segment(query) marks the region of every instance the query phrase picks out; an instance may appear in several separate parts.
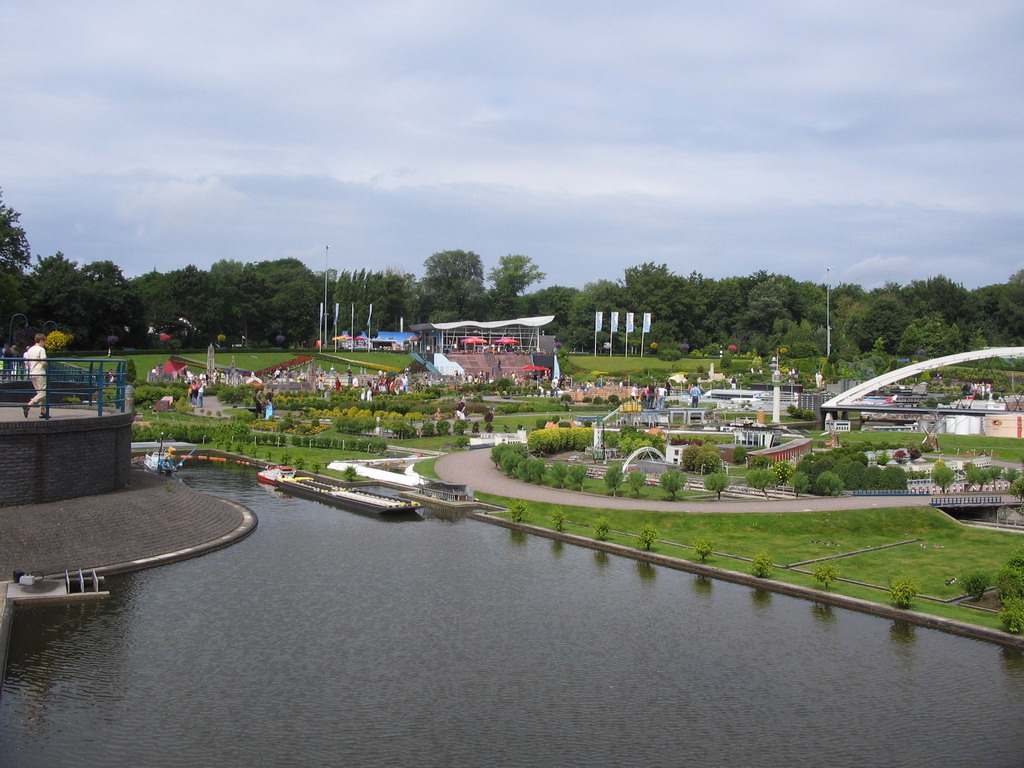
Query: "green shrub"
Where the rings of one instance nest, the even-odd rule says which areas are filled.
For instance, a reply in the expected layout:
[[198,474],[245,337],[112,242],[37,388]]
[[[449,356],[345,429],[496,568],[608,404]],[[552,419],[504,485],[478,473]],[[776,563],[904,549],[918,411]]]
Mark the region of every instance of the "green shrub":
[[564,532],[566,517],[563,510],[557,509],[551,513],[551,518],[553,529],[557,532]]
[[1024,631],[1024,600],[1018,598],[1012,599],[1005,603],[1000,615],[1004,628],[1009,632],[1015,634],[1019,634]]
[[713,542],[709,538],[703,537],[696,539],[693,545],[694,552],[700,563],[705,563],[709,557],[713,554]]
[[815,581],[819,583],[827,590],[830,588],[830,584],[838,579],[841,573],[839,568],[833,564],[829,563],[820,563],[813,569],[812,576]]
[[966,573],[960,577],[960,582],[965,594],[976,600],[981,600],[985,592],[992,582],[990,574],[979,571]]
[[916,597],[918,588],[915,580],[910,576],[906,574],[902,574],[893,578],[890,583],[890,597],[894,605],[900,608],[908,608]]
[[525,502],[519,499],[511,501],[508,507],[508,515],[510,520],[517,523],[521,523],[526,519],[527,513],[527,506]]
[[760,578],[766,578],[770,577],[775,567],[772,556],[767,551],[763,550],[753,557],[751,570],[752,574]]
[[647,551],[651,551],[659,535],[658,531],[652,524],[644,524],[641,528],[638,534],[638,548]]
[[593,522],[594,536],[597,541],[607,541],[610,533],[610,523],[606,517],[599,517]]

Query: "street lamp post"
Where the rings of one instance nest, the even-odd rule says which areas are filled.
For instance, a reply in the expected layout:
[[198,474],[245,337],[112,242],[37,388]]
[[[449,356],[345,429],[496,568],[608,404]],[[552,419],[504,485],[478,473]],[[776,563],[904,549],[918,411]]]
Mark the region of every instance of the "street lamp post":
[[21,317],[26,328],[29,326],[27,316],[21,313],[15,313],[11,318],[9,328],[9,332],[7,341],[12,344],[13,340],[13,327],[15,318]]
[[325,350],[329,331],[328,318],[328,267],[329,245],[325,245],[325,259],[324,282],[323,320],[321,350]]
[[778,351],[776,355],[772,360],[770,365],[773,391],[773,402],[772,421],[777,424],[781,422],[781,380],[779,368],[779,355]]
[[830,357],[831,347],[831,337],[830,314],[830,267],[827,267],[826,290],[826,357]]

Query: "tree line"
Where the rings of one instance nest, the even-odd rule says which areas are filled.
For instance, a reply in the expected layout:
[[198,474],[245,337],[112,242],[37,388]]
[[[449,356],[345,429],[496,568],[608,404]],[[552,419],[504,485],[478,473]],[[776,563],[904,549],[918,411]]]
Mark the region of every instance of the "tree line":
[[1003,282],[970,290],[942,275],[867,290],[852,283],[828,286],[760,270],[747,276],[712,279],[695,272],[679,275],[666,264],[647,262],[625,268],[622,279],[593,281],[579,287],[555,285],[530,291],[546,277],[528,255],[505,254],[487,271],[480,255],[466,250],[438,251],[424,260],[422,277],[397,269],[315,271],[293,258],[246,263],[220,259],[206,271],[195,266],[126,278],[117,263],[107,260],[80,265],[60,252],[33,259],[18,213],[0,199],[0,315],[23,332],[55,328],[73,336],[72,349],[180,347],[195,348],[214,342],[260,346],[311,346],[317,337],[326,276],[331,331],[336,304],[340,331],[393,330],[416,323],[474,319],[484,321],[553,314],[555,320],[546,329],[571,350],[591,351],[595,343],[595,312],[606,312],[604,329],[596,339],[601,348],[609,341],[615,353],[622,353],[622,330],[612,339],[608,332],[608,311],[637,312],[637,331],[630,336],[631,353],[640,353],[639,313],[652,313],[652,330],[644,336],[645,353],[671,357],[688,350],[716,354],[730,347],[766,354],[785,347],[791,357],[821,356],[829,345],[834,356],[847,359],[874,352],[903,356],[935,356],[992,345],[1012,345],[1024,342],[1024,269]]

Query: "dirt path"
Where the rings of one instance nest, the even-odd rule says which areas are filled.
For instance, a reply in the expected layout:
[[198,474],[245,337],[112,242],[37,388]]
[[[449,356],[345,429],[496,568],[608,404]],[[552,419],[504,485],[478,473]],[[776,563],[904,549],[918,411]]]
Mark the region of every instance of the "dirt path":
[[571,506],[660,511],[737,513],[836,510],[906,506],[929,506],[929,496],[837,497],[804,496],[793,500],[777,500],[669,501],[664,501],[615,497],[564,490],[531,484],[509,478],[499,471],[490,460],[490,451],[482,449],[447,454],[438,460],[435,466],[440,477],[444,480],[466,484],[476,491],[516,498]]

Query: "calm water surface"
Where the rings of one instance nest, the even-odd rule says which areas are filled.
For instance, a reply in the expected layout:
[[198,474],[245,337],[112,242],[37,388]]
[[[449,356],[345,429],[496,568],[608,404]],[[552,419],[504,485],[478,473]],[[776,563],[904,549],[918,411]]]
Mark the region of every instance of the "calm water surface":
[[251,471],[195,464],[181,473],[188,484],[247,504],[261,519],[256,533],[233,547],[198,559],[108,580],[114,598],[107,603],[18,610],[0,706],[0,766],[605,766],[750,765],[783,766],[1021,765],[1024,760],[1024,658],[995,646],[569,547],[472,521],[425,520],[389,522],[272,494],[257,486]]

